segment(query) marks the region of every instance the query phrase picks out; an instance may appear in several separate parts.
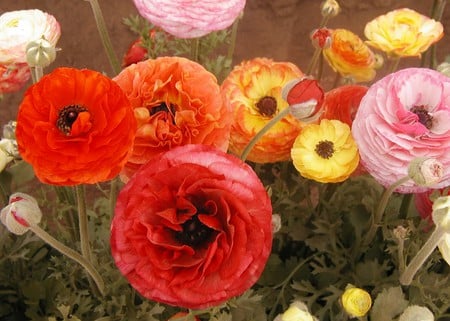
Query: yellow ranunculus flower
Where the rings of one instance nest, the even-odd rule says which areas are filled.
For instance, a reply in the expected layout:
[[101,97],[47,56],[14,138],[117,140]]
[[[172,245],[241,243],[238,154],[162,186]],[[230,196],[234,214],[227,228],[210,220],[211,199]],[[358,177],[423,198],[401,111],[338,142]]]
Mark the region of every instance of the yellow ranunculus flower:
[[433,44],[443,37],[443,26],[440,22],[429,18],[413,10],[406,8],[389,11],[387,14],[379,16],[366,24],[364,33],[368,40],[367,44],[384,52],[391,57],[398,57],[419,56]]
[[369,293],[362,289],[351,286],[348,286],[344,292],[341,297],[341,302],[344,309],[350,317],[362,317],[367,314],[371,307],[372,303],[371,297]]
[[326,60],[333,69],[344,77],[351,78],[356,82],[365,82],[370,81],[375,77],[376,73],[375,69],[379,67],[377,61],[375,54],[371,50],[363,41],[361,38],[352,32],[346,29],[331,29],[331,46],[323,50],[323,54]]
[[332,120],[324,119],[318,124],[309,124],[304,127],[294,143],[291,153],[292,160],[295,167],[300,173],[304,177],[325,183],[333,182],[332,183],[344,181],[357,167],[359,163],[359,155],[357,146],[351,134],[350,126],[338,120]]

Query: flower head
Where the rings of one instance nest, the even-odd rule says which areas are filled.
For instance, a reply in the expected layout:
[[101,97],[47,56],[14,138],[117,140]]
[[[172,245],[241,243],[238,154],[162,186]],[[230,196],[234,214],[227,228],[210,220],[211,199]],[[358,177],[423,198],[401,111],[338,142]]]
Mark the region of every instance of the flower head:
[[357,82],[366,82],[371,80],[375,77],[376,73],[375,69],[379,67],[375,54],[371,50],[356,34],[346,29],[333,29],[331,32],[331,46],[323,48],[323,54],[326,60],[333,69],[344,77],[350,78]]
[[127,67],[114,79],[130,99],[138,125],[136,136],[134,141],[132,154],[125,167],[121,177],[125,180],[130,177],[140,166],[160,153],[177,146],[189,144],[202,144],[214,146],[224,151],[228,148],[232,114],[228,106],[224,104],[216,78],[201,65],[185,58],[177,57],[163,57],[155,59],[150,59]]
[[10,93],[15,92],[21,89],[29,80],[31,76],[30,68],[27,63],[14,63],[16,64],[2,65],[0,63],[0,95],[6,93]]
[[167,32],[179,38],[194,38],[203,36],[211,32],[226,29],[235,21],[244,9],[246,2],[245,0],[225,0],[219,1],[203,0],[191,1],[188,3],[182,1],[172,0],[134,0],[136,7],[141,15],[152,23]]
[[42,218],[42,214],[37,202],[32,196],[22,193],[15,193],[10,196],[8,205],[1,210],[0,215],[0,220],[10,232],[17,235],[21,235],[27,232],[29,229],[30,224],[38,224]]
[[359,158],[358,149],[351,135],[350,126],[339,121],[323,119],[319,124],[309,124],[305,126],[295,141],[291,153],[294,166],[299,171],[302,176],[321,182],[340,182],[345,180],[357,167],[359,163]]
[[310,35],[311,40],[314,47],[319,49],[323,49],[330,48],[332,40],[332,30],[327,28],[320,28],[312,31]]
[[[240,155],[251,139],[276,115],[282,110],[288,107],[288,102],[282,98],[282,89],[291,81],[302,77],[303,73],[294,65],[288,62],[277,62],[264,58],[257,58],[243,62],[235,67],[222,84],[222,91],[226,102],[234,112],[234,121],[232,125],[229,150],[233,153]],[[288,160],[290,156],[290,150],[294,141],[301,129],[302,123],[292,115],[288,115],[272,127],[256,144],[249,154],[247,159],[253,162],[264,163]]]
[[[447,151],[450,147],[450,105],[449,101],[450,89],[450,79],[436,71],[424,68],[407,68],[388,75],[371,86],[362,100],[352,126],[353,135],[358,145],[362,162],[367,171],[384,186],[388,186],[406,175],[409,163],[417,157],[425,157],[437,159],[444,166],[444,171],[441,181],[432,188],[441,188],[450,184],[450,155]],[[397,191],[405,193],[425,191],[428,187],[420,186],[410,180],[399,187]]]
[[414,305],[407,307],[400,316],[398,320],[401,321],[434,321],[435,319],[433,313],[426,307]]
[[18,111],[16,134],[19,151],[24,160],[31,163],[38,178],[45,183],[60,185],[72,185],[84,183],[94,183],[109,180],[119,174],[128,158],[135,133],[136,123],[130,103],[118,85],[110,79],[98,72],[64,67],[54,70],[28,89]]
[[5,12],[0,17],[0,64],[7,65],[14,63],[26,63],[26,47],[29,43],[43,38],[48,41],[54,48],[61,34],[60,26],[54,16],[36,9],[30,10],[22,10]]
[[261,274],[271,250],[272,238],[272,211],[270,199],[261,181],[249,166],[236,157],[206,145],[184,145],[172,149],[159,155],[140,168],[121,191],[117,202],[111,230],[111,250],[117,266],[134,288],[147,298],[169,304],[192,309],[200,309],[219,304],[234,296],[241,294],[255,283]]
[[281,314],[277,316],[274,320],[275,321],[312,321],[316,320],[316,318],[312,316],[307,307],[303,302],[299,301],[294,301],[294,302],[290,304],[289,308]]
[[321,5],[321,12],[322,16],[327,17],[334,17],[338,15],[341,9],[337,1],[335,0],[324,0]]
[[374,19],[365,25],[364,33],[368,40],[366,44],[383,51],[389,56],[394,57],[420,56],[425,51],[434,43],[443,38],[443,26],[440,22],[429,18],[413,10],[406,8],[391,11]]
[[350,317],[361,317],[365,316],[370,309],[372,305],[372,300],[370,294],[366,291],[360,288],[354,287],[349,285],[344,292],[341,297],[341,302],[344,309]]
[[417,184],[421,186],[430,186],[440,181],[443,175],[444,171],[442,163],[433,158],[419,157],[412,160],[408,167],[408,174],[413,181]]

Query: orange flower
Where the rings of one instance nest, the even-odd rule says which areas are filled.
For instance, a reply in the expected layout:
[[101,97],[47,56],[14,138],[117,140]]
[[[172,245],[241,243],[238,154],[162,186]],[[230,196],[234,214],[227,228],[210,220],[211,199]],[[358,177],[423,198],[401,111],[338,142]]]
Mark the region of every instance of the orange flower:
[[344,29],[335,29],[331,31],[332,35],[331,46],[328,48],[324,48],[323,52],[324,56],[329,64],[333,69],[344,77],[352,78],[356,82],[363,82],[370,81],[375,77],[376,73],[375,69],[378,65],[376,57],[366,44],[355,34],[348,30]]
[[74,185],[84,183],[95,183],[111,179],[118,175],[128,158],[136,129],[136,124],[130,103],[118,85],[101,73],[89,70],[79,70],[72,68],[57,68],[28,89],[18,111],[16,134],[19,151],[22,157],[33,166],[37,177],[43,182],[56,185]]
[[[233,153],[240,155],[251,139],[277,114],[282,110],[288,107],[288,103],[282,98],[282,88],[293,79],[301,78],[303,74],[296,66],[288,62],[277,62],[264,58],[257,58],[243,62],[235,67],[222,84],[222,92],[227,102],[234,111],[234,122],[232,126],[229,150]],[[250,152],[247,158],[250,161],[261,163],[284,161],[290,159],[290,152],[293,142],[300,132],[302,123],[293,116],[289,114],[272,127],[256,144]]]
[[132,154],[121,175],[123,180],[127,180],[139,167],[158,154],[173,147],[189,144],[202,144],[214,146],[225,152],[228,148],[230,128],[232,116],[228,108],[224,105],[220,92],[220,88],[214,75],[207,71],[204,67],[197,63],[181,57],[161,57],[156,59],[150,59],[128,66],[114,79],[124,91],[130,100],[133,107],[138,126]]

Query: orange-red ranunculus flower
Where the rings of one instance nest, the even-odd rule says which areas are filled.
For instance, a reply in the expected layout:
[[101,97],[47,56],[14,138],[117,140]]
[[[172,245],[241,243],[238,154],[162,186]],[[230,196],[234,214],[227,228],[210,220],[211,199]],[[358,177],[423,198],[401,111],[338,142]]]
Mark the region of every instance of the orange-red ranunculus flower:
[[16,134],[19,151],[22,157],[33,166],[36,176],[43,182],[56,185],[74,185],[84,183],[96,183],[114,178],[122,169],[129,156],[136,129],[136,123],[130,103],[124,93],[115,82],[98,72],[85,69],[63,68],[56,69],[27,90],[18,112]]
[[331,46],[323,48],[323,53],[326,60],[333,69],[344,77],[350,78],[357,82],[365,82],[370,81],[375,77],[376,73],[375,69],[378,67],[378,62],[375,55],[371,50],[361,39],[361,38],[352,32],[346,29],[332,29],[331,32],[332,35]]
[[[232,125],[229,150],[235,154],[240,155],[251,139],[275,116],[283,109],[288,108],[288,104],[282,97],[282,88],[293,79],[301,78],[304,74],[294,64],[287,62],[278,62],[265,58],[255,58],[255,59],[243,62],[235,67],[222,84],[222,91],[226,101],[231,107],[234,113],[234,121]],[[247,159],[254,162],[264,163],[290,160],[290,150],[295,139],[301,130],[302,123],[293,116],[289,114],[272,127],[256,144],[250,152]]]
[[357,111],[362,98],[368,90],[368,87],[362,85],[353,84],[349,85],[344,85],[333,89],[325,93],[325,97],[323,105],[323,112],[320,119],[337,119],[347,124],[351,127],[352,123]]
[[214,75],[197,63],[181,57],[162,57],[155,59],[150,59],[128,66],[114,79],[124,91],[130,100],[133,107],[138,126],[132,154],[122,173],[122,177],[125,181],[143,164],[157,155],[174,147],[189,144],[199,144],[212,145],[224,151],[228,148],[232,114],[220,95],[220,88]]

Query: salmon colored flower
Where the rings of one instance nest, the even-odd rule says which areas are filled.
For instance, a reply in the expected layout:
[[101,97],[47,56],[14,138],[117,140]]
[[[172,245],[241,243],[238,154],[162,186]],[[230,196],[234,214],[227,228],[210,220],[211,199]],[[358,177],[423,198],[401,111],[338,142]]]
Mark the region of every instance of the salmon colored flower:
[[71,68],[57,68],[27,90],[18,112],[16,134],[19,151],[22,157],[33,166],[37,177],[43,182],[56,185],[74,185],[84,183],[95,183],[112,179],[119,174],[128,158],[136,130],[136,123],[130,103],[118,85],[110,79],[98,72]]
[[375,77],[376,73],[375,69],[378,68],[378,62],[376,56],[371,50],[361,39],[361,38],[352,32],[346,29],[331,29],[331,47],[324,47],[323,54],[329,65],[338,73],[344,77],[349,78],[356,82],[365,82],[370,81]]
[[134,0],[135,5],[141,15],[153,24],[173,35],[180,38],[193,38],[200,37],[212,32],[225,29],[232,25],[244,9],[246,2],[245,0],[224,0],[218,1],[204,0],[188,1],[190,2],[175,0]]
[[260,277],[271,251],[272,237],[272,209],[270,199],[263,185],[251,167],[236,157],[206,145],[184,145],[172,149],[159,155],[140,168],[128,182],[119,194],[111,229],[111,249],[116,265],[134,288],[146,298],[168,304],[191,309],[202,309],[223,303],[230,298],[241,294],[252,286]]
[[419,56],[433,44],[438,41],[443,37],[443,24],[408,8],[403,8],[391,11],[384,15],[379,16],[366,24],[364,31],[365,36],[368,39],[367,44],[384,52],[391,57],[398,57]]
[[349,177],[357,167],[359,163],[359,156],[357,146],[351,135],[350,127],[346,124],[337,120],[330,120],[324,119],[318,124],[309,124],[305,126],[295,141],[291,153],[292,160],[295,167],[303,177],[315,180],[324,183],[333,183],[343,181]]
[[224,103],[220,93],[220,88],[214,75],[207,71],[204,67],[197,63],[181,57],[162,57],[155,59],[151,59],[128,66],[114,79],[130,99],[138,125],[132,155],[125,167],[122,178],[126,180],[143,164],[160,153],[177,146],[189,144],[199,144],[212,145],[224,151],[228,148],[232,115],[228,107]]
[[21,64],[0,65],[0,95],[6,93],[10,93],[15,92],[21,89],[29,80],[31,76],[30,68],[27,63],[19,63]]
[[[264,58],[256,58],[251,60],[243,62],[235,67],[224,81],[222,85],[222,94],[234,113],[234,121],[232,125],[229,150],[235,154],[240,155],[252,138],[274,117],[284,109],[288,107],[288,103],[282,98],[282,88],[292,80],[303,77],[303,73],[294,64],[287,62],[277,62]],[[292,115],[288,115],[272,127],[256,144],[250,152],[247,159],[254,162],[263,163],[290,160],[290,150],[294,141],[301,129],[302,123]]]
[[353,84],[351,85],[346,85],[335,88],[325,93],[325,97],[323,105],[323,112],[320,119],[336,119],[345,123],[351,127],[355,116],[362,98],[368,90],[367,86]]
[[41,38],[45,38],[51,45],[55,46],[61,34],[60,26],[54,16],[36,9],[22,10],[5,12],[0,17],[0,64],[7,65],[14,63],[26,63],[26,47],[30,42],[39,40]]
[[[408,167],[412,160],[421,157],[433,158],[441,163],[443,167],[443,175],[441,180],[432,187],[437,189],[448,186],[450,182],[450,124],[450,105],[449,101],[450,91],[450,82],[449,78],[434,70],[423,68],[406,68],[390,74],[371,85],[361,102],[352,125],[352,133],[358,145],[362,163],[368,172],[381,184],[387,187],[407,175]],[[413,180],[409,180],[395,190],[399,193],[416,193],[426,191],[430,187],[417,185]]]

